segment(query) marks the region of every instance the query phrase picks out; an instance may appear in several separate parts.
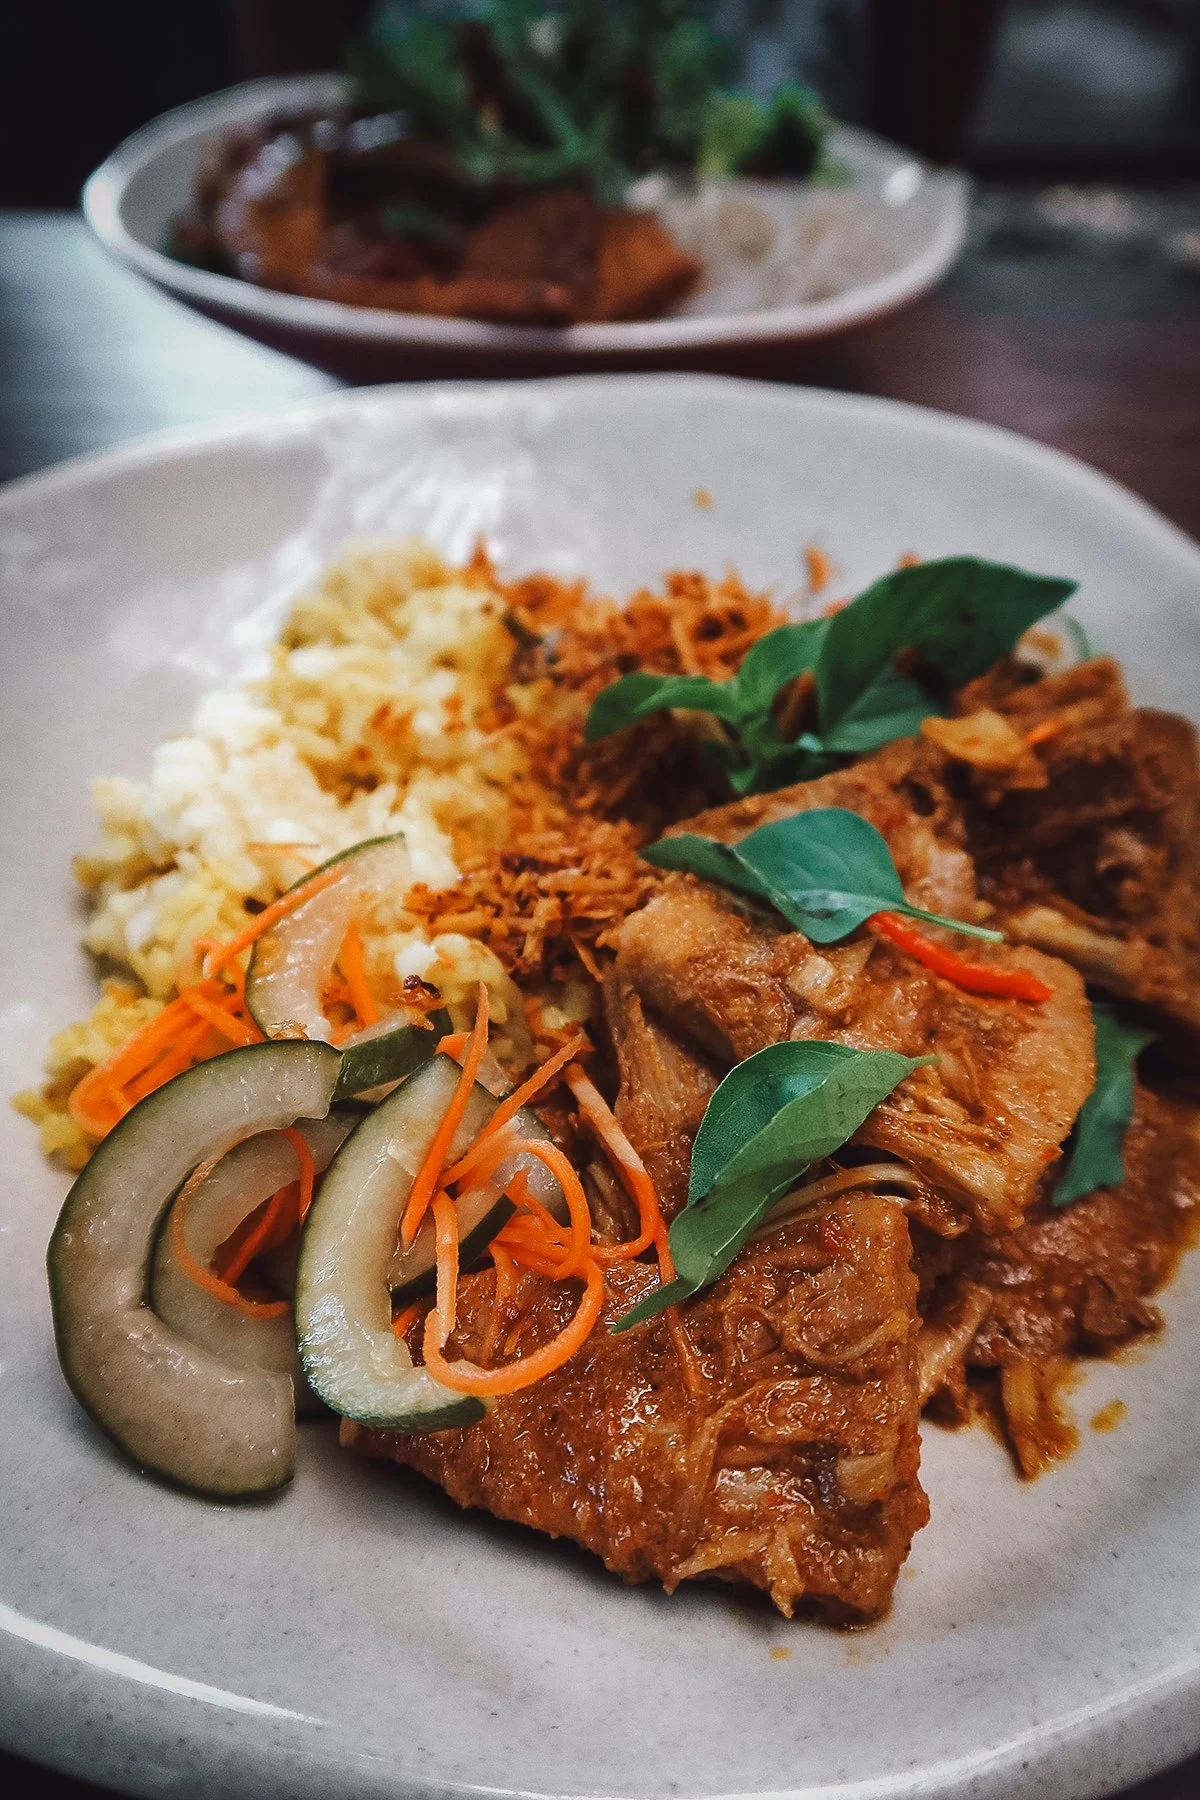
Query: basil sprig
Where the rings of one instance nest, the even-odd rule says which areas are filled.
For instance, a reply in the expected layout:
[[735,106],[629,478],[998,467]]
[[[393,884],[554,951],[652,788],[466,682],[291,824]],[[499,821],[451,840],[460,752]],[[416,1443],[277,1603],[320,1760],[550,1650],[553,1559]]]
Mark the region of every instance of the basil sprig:
[[908,902],[886,840],[870,822],[846,808],[826,808],[803,811],[759,827],[734,845],[687,833],[667,837],[644,849],[642,857],[661,868],[684,871],[764,899],[813,942],[832,943],[845,937],[876,912],[894,912],[991,942],[1003,941],[1001,933],[923,909]]
[[[585,741],[594,741],[666,709],[678,708],[708,713],[722,721],[732,735],[724,742],[710,746],[725,764],[730,783],[737,792],[758,791],[802,778],[812,765],[812,751],[784,740],[772,716],[772,705],[786,683],[811,671],[829,621],[824,619],[778,627],[751,646],[737,672],[724,683],[699,676],[663,676],[644,671],[632,672],[606,687],[594,700],[585,725]],[[767,771],[777,772],[780,779],[765,780]]]
[[[1076,583],[970,557],[955,557],[892,571],[832,616],[775,629],[752,646],[737,673],[723,683],[696,676],[660,676],[642,670],[621,678],[597,695],[584,729],[590,742],[669,707],[709,712],[726,726],[725,740],[713,747],[724,762],[731,786],[739,793],[767,791],[824,773],[842,758],[869,753],[896,738],[915,733],[924,717],[944,712],[946,694],[987,671],[1038,620],[1059,606],[1075,589]],[[790,742],[780,732],[771,711],[787,683],[809,673],[815,684],[815,729]]]
[[1134,1105],[1134,1070],[1137,1056],[1154,1038],[1155,1033],[1121,1021],[1113,1009],[1105,1003],[1093,1001],[1091,1007],[1095,1033],[1096,1075],[1094,1087],[1077,1117],[1066,1162],[1052,1192],[1052,1205],[1062,1208],[1104,1186],[1117,1186],[1125,1179],[1124,1142]]
[[644,1296],[612,1329],[624,1330],[695,1294],[719,1278],[769,1211],[808,1166],[843,1146],[876,1106],[914,1069],[937,1059],[930,1057],[914,1059],[886,1050],[861,1051],[835,1042],[787,1041],[766,1048],[737,1065],[711,1095],[692,1150],[688,1203],[671,1225],[668,1238],[677,1278]]

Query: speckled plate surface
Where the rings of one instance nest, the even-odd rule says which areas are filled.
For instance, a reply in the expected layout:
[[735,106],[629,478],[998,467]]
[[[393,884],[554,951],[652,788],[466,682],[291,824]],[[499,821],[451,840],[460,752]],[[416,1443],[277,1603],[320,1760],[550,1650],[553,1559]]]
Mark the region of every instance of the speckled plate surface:
[[[41,1259],[65,1181],[42,1164],[28,1123],[3,1113],[0,1220],[0,1742],[137,1794],[263,1800],[449,1800],[449,1796],[786,1797],[807,1800],[1072,1800],[1101,1795],[1200,1747],[1200,1264],[1193,1256],[1166,1297],[1166,1337],[1135,1361],[1094,1367],[1073,1399],[1083,1422],[1117,1396],[1129,1415],[1113,1435],[1090,1433],[1065,1468],[1025,1487],[985,1433],[927,1433],[923,1471],[933,1505],[885,1624],[852,1636],[787,1622],[715,1585],[677,1594],[626,1589],[580,1552],[457,1510],[417,1481],[337,1453],[329,1426],[305,1428],[295,1487],[271,1506],[217,1507],[155,1485],[128,1467],[72,1404],[54,1360]],[[0,494],[4,862],[0,877],[0,1083],[9,1092],[33,1079],[47,1034],[91,1004],[67,859],[90,835],[85,783],[92,771],[141,772],[157,739],[184,726],[197,693],[246,664],[293,594],[350,535],[422,532],[453,556],[483,530],[510,571],[543,565],[623,589],[682,562],[793,590],[806,540],[825,545],[848,592],[912,548],[927,556],[970,550],[1081,578],[1077,616],[1125,662],[1136,695],[1195,713],[1200,692],[1200,551],[1139,502],[1078,464],[994,430],[885,402],[688,377],[349,393],[288,414],[146,443],[33,478]]]
[[[91,177],[84,191],[84,211],[96,235],[122,262],[181,298],[217,312],[231,325],[379,351],[422,348],[470,356],[503,353],[562,358],[641,356],[682,349],[827,335],[900,307],[939,281],[961,250],[966,227],[968,188],[963,174],[933,169],[908,152],[850,127],[835,126],[828,147],[847,178],[838,188],[791,182],[756,184],[751,195],[773,221],[772,250],[749,258],[732,254],[712,266],[702,289],[670,316],[647,321],[601,323],[549,329],[400,313],[290,295],[182,265],[164,254],[172,219],[188,205],[198,165],[229,128],[283,112],[332,107],[344,99],[344,82],[335,75],[312,75],[256,81],[186,105],[156,119],[121,145]],[[668,207],[669,223],[691,248],[702,249],[703,217],[720,198],[712,194],[702,210],[679,200]]]

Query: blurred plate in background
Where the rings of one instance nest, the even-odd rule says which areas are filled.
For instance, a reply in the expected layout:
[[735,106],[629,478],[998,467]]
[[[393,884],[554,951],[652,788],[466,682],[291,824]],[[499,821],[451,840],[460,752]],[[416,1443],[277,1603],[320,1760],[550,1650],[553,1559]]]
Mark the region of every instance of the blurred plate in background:
[[661,214],[677,238],[705,262],[709,278],[673,315],[648,321],[595,323],[561,328],[514,326],[364,308],[277,292],[179,263],[165,253],[171,221],[189,203],[196,168],[226,131],[275,113],[336,107],[346,96],[341,77],[321,75],[255,81],[171,111],[127,139],[89,179],[82,198],[87,219],[100,239],[122,262],[167,290],[249,332],[270,337],[382,348],[452,350],[466,357],[504,353],[554,357],[641,356],[687,349],[824,336],[893,310],[927,290],[943,276],[962,249],[969,187],[962,174],[934,170],[907,152],[845,125],[833,127],[827,148],[849,177],[840,187],[798,182],[707,184],[695,195],[666,199]]

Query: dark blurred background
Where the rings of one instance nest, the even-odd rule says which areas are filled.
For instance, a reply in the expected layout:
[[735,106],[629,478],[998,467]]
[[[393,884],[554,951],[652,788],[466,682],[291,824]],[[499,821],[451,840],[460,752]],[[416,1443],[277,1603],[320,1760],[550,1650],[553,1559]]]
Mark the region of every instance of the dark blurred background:
[[[838,114],[943,160],[960,160],[980,175],[1163,180],[1200,175],[1200,0],[715,0],[714,14],[741,42],[748,84],[766,90],[789,73],[811,82]],[[72,206],[85,176],[130,131],[170,107],[254,75],[337,66],[346,38],[364,17],[364,0],[20,0],[0,6],[0,206]]]

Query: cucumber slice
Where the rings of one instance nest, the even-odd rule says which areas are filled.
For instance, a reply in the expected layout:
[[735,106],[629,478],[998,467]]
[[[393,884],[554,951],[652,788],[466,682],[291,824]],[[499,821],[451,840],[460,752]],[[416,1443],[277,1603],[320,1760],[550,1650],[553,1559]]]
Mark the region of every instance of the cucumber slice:
[[[362,1121],[335,1157],[305,1225],[297,1271],[295,1314],[302,1361],[310,1385],[325,1403],[349,1419],[382,1428],[419,1432],[466,1425],[483,1416],[485,1403],[442,1387],[422,1368],[415,1368],[406,1345],[391,1330],[392,1304],[389,1283],[400,1219],[414,1179],[459,1081],[460,1069],[451,1058],[436,1055]],[[498,1100],[477,1082],[450,1147],[451,1158],[463,1154],[494,1112]],[[419,1235],[398,1271],[403,1286],[427,1274],[432,1266],[432,1237]],[[498,1170],[483,1206],[501,1224],[502,1183],[513,1178],[516,1156]],[[531,1114],[522,1114],[521,1128],[545,1132]],[[486,1229],[484,1219],[474,1219],[468,1230]],[[559,1191],[554,1209],[561,1211],[565,1203]],[[548,1189],[542,1182],[537,1197],[547,1199]]]
[[453,1031],[449,1014],[440,1010],[430,1016],[428,1026],[409,1023],[396,1024],[394,1019],[367,1028],[342,1045],[342,1065],[334,1096],[335,1101],[362,1095],[369,1099],[381,1099],[400,1081],[429,1059],[440,1037]]
[[[412,868],[402,836],[367,840],[333,857],[302,880],[336,867],[344,869],[344,878],[321,890],[259,939],[254,948],[246,978],[246,1007],[267,1038],[329,1040],[330,1026],[321,1006],[322,992],[353,916],[389,887],[408,887]],[[362,1093],[377,1100],[430,1056],[437,1037],[452,1029],[448,1015],[440,1011],[427,1022],[402,1009],[389,1018],[359,1032],[342,1045],[342,1066],[334,1096],[336,1102]]]
[[[567,1218],[567,1207],[559,1183],[543,1163],[530,1156],[517,1154],[501,1164],[486,1188],[469,1192],[457,1202],[460,1268],[469,1269],[483,1256],[487,1246],[516,1210],[504,1191],[518,1167],[526,1177],[531,1193],[559,1219]],[[436,1288],[434,1231],[431,1218],[421,1224],[410,1247],[396,1246],[387,1274],[394,1304],[406,1305]],[[520,1108],[513,1121],[521,1136],[551,1141],[549,1132],[531,1108]],[[472,1128],[475,1136],[499,1103],[489,1090],[476,1083],[477,1109],[470,1114],[481,1121]],[[447,1074],[438,1079],[453,1094],[454,1082]]]
[[326,1045],[293,1042],[256,1045],[222,1054],[176,1077],[140,1102],[101,1144],[66,1198],[48,1248],[48,1273],[57,1353],[69,1386],[98,1425],[139,1464],[197,1491],[229,1497],[266,1493],[288,1482],[294,1470],[295,1428],[292,1383],[285,1373],[230,1365],[169,1328],[144,1304],[152,1245],[161,1216],[183,1181],[200,1163],[220,1157],[248,1136],[327,1115],[341,1059]]
[[321,995],[353,917],[389,888],[407,889],[411,882],[411,861],[402,836],[392,836],[365,841],[335,856],[303,878],[306,883],[313,875],[338,866],[344,871],[342,878],[321,889],[256,940],[246,978],[246,1007],[266,1037],[328,1041],[331,1027],[321,1007]]
[[[487,1191],[471,1195],[458,1207],[460,1227],[459,1253],[460,1269],[468,1272],[483,1259],[487,1247],[513,1214],[516,1207],[503,1193],[494,1194],[490,1183]],[[436,1291],[436,1278],[432,1230],[427,1221],[419,1228],[411,1248],[397,1250],[387,1274],[393,1305],[403,1307]]]
[[[297,1413],[314,1410],[316,1403],[303,1377],[291,1316],[260,1318],[245,1315],[196,1283],[178,1263],[172,1245],[170,1225],[179,1197],[164,1213],[155,1244],[147,1304],[166,1326],[231,1366],[272,1370],[292,1376]],[[296,1157],[291,1145],[276,1133],[261,1133],[232,1148],[187,1195],[184,1231],[188,1247],[200,1262],[209,1267],[217,1250],[250,1213],[296,1177]],[[342,1113],[331,1113],[325,1120],[307,1122],[301,1129],[311,1148],[316,1172],[322,1173],[357,1120]]]

